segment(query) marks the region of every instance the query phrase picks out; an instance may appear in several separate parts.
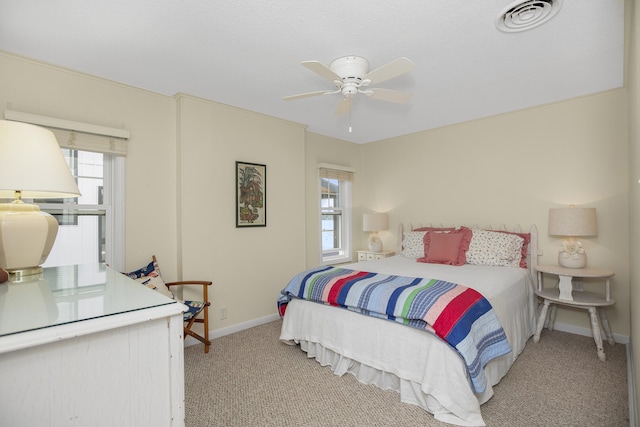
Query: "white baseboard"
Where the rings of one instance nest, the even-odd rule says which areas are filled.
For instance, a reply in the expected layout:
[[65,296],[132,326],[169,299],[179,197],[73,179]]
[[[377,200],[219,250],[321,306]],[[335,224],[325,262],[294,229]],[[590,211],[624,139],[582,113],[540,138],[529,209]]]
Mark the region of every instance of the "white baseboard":
[[[568,324],[560,323],[556,322],[554,325],[554,329],[559,331],[571,333],[578,335],[586,336],[591,337],[593,336],[591,328],[586,328]],[[613,333],[613,336],[616,343],[627,344],[629,343],[629,336]]]
[[[270,315],[244,322],[233,325],[228,327],[217,329],[209,333],[209,339],[211,340],[247,329],[267,323],[274,321],[279,319],[279,315],[275,313]],[[185,340],[185,346],[189,346],[201,343],[199,341],[191,337],[187,337]],[[213,342],[212,345],[216,345]]]

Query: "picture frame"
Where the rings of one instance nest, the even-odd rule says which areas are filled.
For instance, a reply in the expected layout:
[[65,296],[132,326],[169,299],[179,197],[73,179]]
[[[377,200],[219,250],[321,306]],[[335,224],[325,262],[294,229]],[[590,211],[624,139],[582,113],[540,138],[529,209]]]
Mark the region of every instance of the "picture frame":
[[253,227],[265,227],[267,223],[266,212],[266,165],[239,161],[236,161],[236,228]]

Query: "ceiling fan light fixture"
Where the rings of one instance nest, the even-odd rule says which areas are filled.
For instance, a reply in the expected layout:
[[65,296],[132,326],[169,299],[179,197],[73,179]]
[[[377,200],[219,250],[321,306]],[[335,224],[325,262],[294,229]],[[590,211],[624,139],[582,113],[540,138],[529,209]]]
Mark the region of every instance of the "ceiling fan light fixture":
[[539,26],[545,23],[554,17],[559,11],[562,5],[562,0],[519,0],[507,6],[498,16],[494,22],[498,30],[506,33],[521,32],[529,30]]
[[370,88],[369,85],[386,81],[412,71],[415,67],[414,63],[406,57],[400,57],[372,71],[368,71],[369,65],[368,61],[364,58],[356,56],[345,56],[334,60],[327,66],[316,60],[304,61],[300,64],[325,79],[333,83],[336,89],[327,91],[317,91],[298,94],[284,97],[283,100],[288,101],[321,95],[340,94],[342,98],[336,109],[336,115],[344,114],[351,111],[351,100],[360,92],[374,99],[398,103],[403,103],[409,100],[412,94],[383,88]]

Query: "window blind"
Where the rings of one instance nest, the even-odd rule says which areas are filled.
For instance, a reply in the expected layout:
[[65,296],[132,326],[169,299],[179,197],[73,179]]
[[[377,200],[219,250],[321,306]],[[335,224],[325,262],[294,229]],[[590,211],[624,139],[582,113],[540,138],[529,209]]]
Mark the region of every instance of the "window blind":
[[5,110],[5,119],[38,125],[53,132],[59,144],[62,148],[66,148],[126,156],[126,142],[129,137],[129,131],[122,129],[112,128],[33,114],[15,111]]
[[321,164],[317,167],[319,167],[319,172],[320,178],[335,179],[346,181],[352,181],[353,179],[354,170],[350,168],[336,165]]
[[76,149],[94,152],[106,153],[125,156],[127,152],[126,145],[126,140],[114,137],[78,132],[71,130],[52,128],[44,126],[54,133],[59,144],[62,148]]

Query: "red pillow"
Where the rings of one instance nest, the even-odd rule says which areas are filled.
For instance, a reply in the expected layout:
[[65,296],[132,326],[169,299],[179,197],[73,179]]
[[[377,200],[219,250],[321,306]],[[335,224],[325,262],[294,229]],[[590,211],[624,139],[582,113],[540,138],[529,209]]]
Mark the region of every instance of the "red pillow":
[[472,230],[462,226],[461,228],[447,233],[439,233],[427,232],[424,237],[424,245],[425,257],[418,259],[417,262],[445,264],[458,266],[466,264],[466,255],[472,236]]
[[491,230],[494,231],[509,234],[514,234],[524,239],[524,241],[521,250],[521,255],[522,255],[520,263],[520,268],[527,268],[527,264],[526,259],[527,255],[528,247],[531,237],[530,233],[522,233],[512,232],[500,230]]

